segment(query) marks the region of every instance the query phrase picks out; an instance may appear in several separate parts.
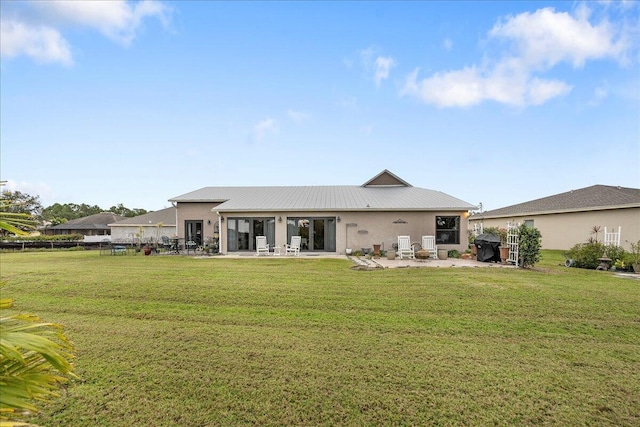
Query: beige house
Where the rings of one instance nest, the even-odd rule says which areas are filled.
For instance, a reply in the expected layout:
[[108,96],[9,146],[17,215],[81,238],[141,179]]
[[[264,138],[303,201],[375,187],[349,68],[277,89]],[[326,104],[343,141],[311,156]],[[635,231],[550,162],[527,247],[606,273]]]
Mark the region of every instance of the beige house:
[[475,206],[439,191],[414,187],[389,171],[385,170],[360,186],[207,187],[170,199],[177,210],[177,236],[201,244],[213,239],[219,239],[221,253],[230,253],[255,250],[255,236],[266,236],[271,249],[284,246],[291,241],[291,236],[301,236],[301,253],[331,253],[344,254],[348,248],[354,251],[381,245],[382,250],[390,250],[400,235],[410,235],[412,242],[421,242],[421,235],[435,235],[439,248],[464,251],[468,244],[467,236],[468,212]]
[[[596,238],[601,242],[605,227],[609,231],[621,229],[620,241],[623,248],[630,251],[630,243],[640,241],[640,189],[600,185],[592,186],[559,194],[474,215],[469,220],[471,229],[481,224],[485,227],[506,227],[508,222],[528,224],[538,229],[542,236],[542,247],[546,249],[556,249],[567,250],[579,243],[584,243],[590,238]],[[594,227],[601,229],[598,233],[593,233]]]
[[109,224],[111,231],[111,240],[118,243],[157,242],[162,236],[173,238],[176,234],[176,209],[173,207],[168,208],[125,219]]

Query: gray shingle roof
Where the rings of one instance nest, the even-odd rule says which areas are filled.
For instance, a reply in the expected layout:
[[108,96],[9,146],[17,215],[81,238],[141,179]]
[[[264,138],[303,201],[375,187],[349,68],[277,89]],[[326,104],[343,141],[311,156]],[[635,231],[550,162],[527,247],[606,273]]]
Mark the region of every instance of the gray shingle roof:
[[92,229],[109,230],[108,224],[124,219],[125,217],[109,212],[102,212],[93,215],[68,221],[68,222],[54,226],[48,227],[48,229],[69,230],[88,230]]
[[640,207],[640,189],[601,185],[592,186],[526,202],[485,212],[481,215],[485,218],[512,216],[530,214],[564,212],[585,211],[617,208]]
[[378,187],[346,186],[266,186],[262,187],[207,187],[170,199],[173,202],[222,202],[215,210],[222,211],[338,211],[379,210],[391,211],[396,210],[467,210],[475,208],[475,206],[439,191],[407,186]]
[[127,218],[108,225],[113,226],[142,226],[151,224],[154,225],[161,223],[165,226],[176,226],[176,208],[171,207],[130,218]]

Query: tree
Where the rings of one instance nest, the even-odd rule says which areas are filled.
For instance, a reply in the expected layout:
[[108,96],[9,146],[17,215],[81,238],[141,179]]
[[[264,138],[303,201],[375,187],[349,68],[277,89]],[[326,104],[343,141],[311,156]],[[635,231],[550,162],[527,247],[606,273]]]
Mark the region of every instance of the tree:
[[35,229],[35,222],[28,213],[20,212],[14,212],[14,206],[3,199],[0,202],[0,231],[4,234],[29,235],[28,231]]
[[[23,313],[4,315],[5,310],[13,308],[13,300],[2,298],[0,302],[0,310],[4,312],[0,318],[0,384],[2,388],[0,395],[0,420],[19,417],[30,412],[37,412],[37,408],[31,401],[36,400],[42,401],[57,396],[57,389],[60,384],[66,382],[69,377],[75,377],[71,363],[73,347],[64,334],[60,325],[49,323],[42,323],[36,315]],[[23,229],[16,228],[16,224],[27,229],[32,228],[35,221],[26,213],[6,212],[12,206],[3,202],[0,214],[0,228],[18,234],[28,234]],[[3,280],[0,287],[4,286]]]
[[129,217],[133,217],[148,213],[146,210],[137,208],[130,209],[126,207],[121,204],[116,205],[118,206],[112,206],[109,210],[109,212],[112,212],[122,216]]
[[[60,384],[67,382],[70,377],[75,377],[71,363],[73,346],[63,333],[60,325],[42,322],[36,315],[21,313],[0,316],[0,334],[2,338],[0,349],[0,382],[2,389],[0,396],[0,420],[15,419],[39,410],[32,401],[45,401],[49,398],[58,396],[57,390]],[[13,307],[13,299],[0,299],[0,310],[4,311]]]
[[96,205],[81,204],[69,203],[65,204],[55,203],[56,204],[43,209],[42,214],[43,219],[50,222],[54,225],[66,222],[70,220],[81,218],[103,212],[103,209]]
[[36,223],[34,219],[38,217],[41,213],[42,209],[38,196],[33,196],[17,191],[13,191],[3,190],[0,197],[0,229],[3,234],[11,234],[26,235],[28,231],[33,229]]
[[518,228],[519,236],[519,255],[522,267],[527,268],[531,267],[540,260],[541,238],[541,232],[537,229],[523,224]]

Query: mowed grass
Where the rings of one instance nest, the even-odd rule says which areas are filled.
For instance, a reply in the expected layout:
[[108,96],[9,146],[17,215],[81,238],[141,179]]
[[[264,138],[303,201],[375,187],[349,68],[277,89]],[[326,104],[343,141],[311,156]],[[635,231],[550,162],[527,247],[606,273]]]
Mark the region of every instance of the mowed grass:
[[48,321],[62,323],[76,347],[75,367],[82,380],[73,382],[32,421],[43,426],[283,426],[564,425],[640,426],[640,281],[617,277],[610,273],[558,267],[562,257],[549,251],[535,271],[489,268],[442,269],[420,268],[354,271],[346,259],[242,259],[159,256],[101,256],[95,251],[83,252],[4,253],[0,255],[1,278],[9,280],[2,297],[12,297],[21,311],[35,312]]

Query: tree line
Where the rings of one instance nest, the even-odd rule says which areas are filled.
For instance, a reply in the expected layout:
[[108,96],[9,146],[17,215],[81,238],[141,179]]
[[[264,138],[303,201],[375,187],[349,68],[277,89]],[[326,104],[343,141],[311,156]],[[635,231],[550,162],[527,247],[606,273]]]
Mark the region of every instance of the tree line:
[[147,210],[139,208],[127,208],[122,204],[118,204],[107,209],[105,209],[97,205],[69,203],[62,204],[56,203],[47,207],[43,207],[38,196],[34,196],[18,191],[3,190],[1,194],[1,210],[8,213],[14,213],[27,214],[37,222],[49,225],[58,225],[69,221],[103,212],[111,212],[126,217],[133,217],[148,213]]

